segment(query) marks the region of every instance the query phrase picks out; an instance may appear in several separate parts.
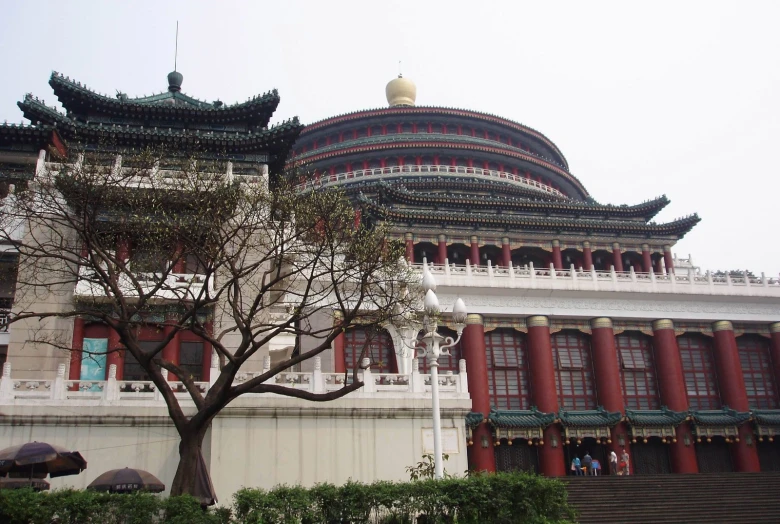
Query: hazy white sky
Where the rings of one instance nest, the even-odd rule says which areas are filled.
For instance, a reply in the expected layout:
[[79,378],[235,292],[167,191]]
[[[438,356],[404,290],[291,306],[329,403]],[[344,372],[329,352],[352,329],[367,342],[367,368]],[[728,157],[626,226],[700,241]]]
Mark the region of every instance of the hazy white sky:
[[706,269],[747,269],[779,275],[778,218],[780,214],[780,171],[775,155],[780,144],[780,1],[537,2],[329,1],[236,2],[232,1],[37,1],[5,2],[0,20],[0,120],[22,121],[15,103],[30,91],[54,106],[57,102],[46,82],[54,69],[112,96],[118,89],[134,97],[167,89],[166,74],[173,69],[175,24],[180,23],[178,69],[184,76],[183,92],[198,98],[233,103],[277,87],[282,98],[275,122],[297,114],[304,124],[345,112],[385,106],[384,85],[397,74],[400,59],[404,74],[418,84],[418,104],[466,108],[500,115],[540,130],[561,148],[573,172],[599,202],[630,205],[665,193],[673,201],[657,219],[663,222],[698,211],[703,220],[674,250]]

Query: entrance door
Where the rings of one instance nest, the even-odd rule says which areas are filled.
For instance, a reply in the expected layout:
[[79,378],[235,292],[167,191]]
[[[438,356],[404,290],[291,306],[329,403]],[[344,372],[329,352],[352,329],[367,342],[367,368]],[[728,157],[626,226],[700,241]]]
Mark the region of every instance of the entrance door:
[[501,439],[501,445],[495,448],[496,465],[497,471],[503,472],[514,471],[523,471],[539,473],[539,469],[537,447],[532,445],[528,445],[529,440],[523,439],[513,439],[511,447],[506,439]]
[[710,443],[703,442],[696,444],[696,453],[699,471],[701,473],[733,472],[730,449],[723,437],[713,437]]
[[633,457],[634,468],[636,474],[669,474],[672,472],[668,445],[663,443],[659,437],[651,437],[646,444],[640,443],[631,446],[631,450]]
[[593,460],[598,460],[601,466],[600,475],[606,474],[609,470],[609,465],[608,460],[609,452],[606,446],[593,438],[583,438],[579,444],[572,440],[570,444],[565,447],[566,470],[569,474],[573,474],[570,468],[572,460],[575,456],[582,460],[586,453],[589,453]]
[[770,442],[765,440],[762,442],[757,442],[757,446],[761,471],[780,471],[780,441]]

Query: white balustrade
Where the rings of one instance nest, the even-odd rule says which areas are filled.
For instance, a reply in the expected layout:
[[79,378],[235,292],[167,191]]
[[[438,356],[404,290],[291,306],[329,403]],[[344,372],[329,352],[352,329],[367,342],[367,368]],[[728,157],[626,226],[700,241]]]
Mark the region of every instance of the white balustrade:
[[[163,397],[153,381],[146,380],[116,380],[116,365],[109,366],[108,378],[104,380],[65,380],[65,364],[60,364],[55,379],[13,379],[11,372],[11,362],[6,362],[3,367],[3,373],[0,379],[0,405],[30,402],[39,403],[44,400],[55,404],[135,406],[142,405],[164,405]],[[419,374],[419,361],[414,359],[411,374],[374,372],[365,361],[365,369],[359,370],[359,378],[364,381],[364,386],[346,396],[371,399],[394,398],[425,398],[430,396],[430,374]],[[352,382],[352,372],[345,373],[321,372],[321,357],[315,357],[313,372],[281,372],[267,382],[293,389],[319,393],[335,391]],[[438,374],[442,399],[469,399],[465,360],[460,360],[458,373],[449,371]],[[186,404],[191,396],[182,382],[172,381],[167,384],[179,400]],[[235,383],[239,384],[262,374],[262,372],[246,372],[236,376]],[[213,382],[194,382],[195,387],[205,396]],[[243,397],[252,399],[274,394],[252,394]],[[212,381],[219,371],[215,365],[212,369]],[[167,378],[167,370],[162,370],[163,377]]]

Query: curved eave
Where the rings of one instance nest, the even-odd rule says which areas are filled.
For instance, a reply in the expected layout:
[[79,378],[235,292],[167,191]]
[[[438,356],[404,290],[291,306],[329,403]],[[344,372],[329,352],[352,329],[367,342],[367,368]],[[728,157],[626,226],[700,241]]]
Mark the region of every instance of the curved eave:
[[242,103],[217,108],[206,102],[200,101],[181,94],[180,98],[191,102],[186,105],[160,104],[153,101],[153,97],[123,100],[111,98],[94,92],[77,83],[53,72],[49,83],[65,110],[77,112],[87,109],[115,117],[136,118],[140,117],[194,119],[205,123],[224,124],[239,122],[247,122],[255,126],[264,127],[268,124],[280,101],[279,93],[275,90]]
[[551,201],[507,198],[503,199],[480,196],[476,198],[468,198],[451,195],[441,197],[434,193],[426,195],[403,190],[391,184],[379,182],[382,193],[390,196],[391,200],[405,204],[429,206],[467,206],[472,208],[489,209],[524,210],[538,212],[554,211],[579,215],[583,214],[600,216],[607,215],[630,218],[643,218],[647,221],[658,212],[649,214],[645,203],[634,206],[616,206],[592,204],[584,204],[574,201]]
[[334,124],[379,116],[389,116],[401,114],[418,115],[437,115],[467,117],[501,125],[532,136],[543,142],[559,156],[563,165],[568,169],[568,163],[559,148],[549,139],[539,131],[519,123],[495,115],[469,110],[431,106],[415,106],[411,107],[378,108],[358,111],[327,118],[308,125],[302,134],[306,134]]
[[267,151],[272,155],[286,157],[303,127],[296,117],[271,128],[251,135],[230,133],[199,134],[185,133],[177,130],[143,129],[138,128],[88,125],[73,121],[51,108],[31,99],[18,103],[25,117],[33,121],[41,121],[58,129],[66,138],[76,141],[102,138],[108,135],[124,142],[129,142],[141,145],[165,143],[180,147],[200,147],[208,151],[217,151],[228,150],[232,152],[244,152]]
[[52,138],[52,134],[55,126],[47,125],[36,126],[28,125],[0,124],[0,146],[14,145],[22,143],[29,144],[42,148],[49,144]]
[[393,209],[377,204],[362,195],[358,199],[362,204],[382,218],[393,221],[408,223],[419,223],[456,225],[465,228],[482,227],[505,228],[516,228],[542,230],[566,231],[590,234],[595,233],[605,233],[649,237],[659,236],[681,238],[701,220],[695,215],[664,224],[646,224],[635,222],[625,222],[602,220],[570,220],[554,217],[513,216],[476,213],[461,213],[427,210],[422,211]]
[[375,151],[384,151],[400,149],[419,148],[450,149],[476,151],[507,156],[528,162],[553,172],[563,178],[579,193],[578,197],[585,199],[590,195],[579,180],[568,172],[553,164],[545,161],[535,156],[515,150],[475,144],[466,142],[460,143],[431,140],[422,140],[420,141],[408,141],[372,144],[368,145],[358,145],[343,149],[333,150],[319,154],[314,154],[296,158],[294,162],[301,162],[310,163],[350,154],[357,154]]

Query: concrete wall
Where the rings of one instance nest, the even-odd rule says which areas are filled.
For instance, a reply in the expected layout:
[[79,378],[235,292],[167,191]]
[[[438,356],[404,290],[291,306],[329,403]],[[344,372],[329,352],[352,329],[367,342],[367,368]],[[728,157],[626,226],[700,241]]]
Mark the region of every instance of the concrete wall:
[[[204,443],[204,454],[221,504],[230,504],[232,494],[243,486],[269,488],[279,483],[310,485],[320,482],[343,483],[350,479],[366,482],[377,480],[409,480],[405,468],[419,462],[423,453],[423,428],[431,428],[430,399],[345,399],[317,404],[305,401],[270,396],[259,404],[256,399],[239,399],[221,413],[213,423]],[[88,462],[88,469],[80,475],[51,480],[52,488],[71,487],[84,488],[103,471],[129,466],[151,471],[170,487],[178,464],[178,437],[163,408],[147,406],[65,406],[42,401],[37,405],[0,405],[0,448],[35,440],[47,442],[80,451]],[[470,400],[442,400],[442,426],[457,434],[459,453],[451,453],[444,467],[449,473],[460,474],[467,469],[464,416],[470,409]]]

